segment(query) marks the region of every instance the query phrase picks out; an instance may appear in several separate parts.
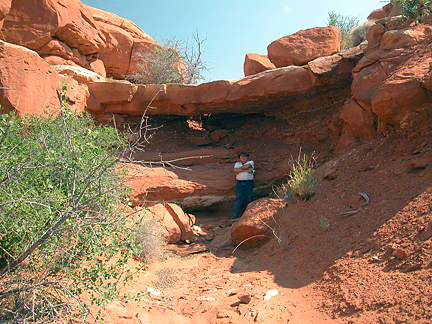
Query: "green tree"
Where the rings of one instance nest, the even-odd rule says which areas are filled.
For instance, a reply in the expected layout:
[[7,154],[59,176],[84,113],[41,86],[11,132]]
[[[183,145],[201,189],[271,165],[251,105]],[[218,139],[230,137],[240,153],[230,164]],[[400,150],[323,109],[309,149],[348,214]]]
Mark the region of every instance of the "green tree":
[[350,42],[350,35],[352,30],[359,25],[358,19],[348,16],[344,16],[340,14],[336,14],[335,12],[330,12],[328,19],[328,25],[338,27],[340,28],[340,38],[341,50],[347,49],[351,47]]
[[125,267],[131,256],[137,252],[133,233],[126,224],[126,216],[122,214],[121,204],[127,204],[126,195],[128,189],[122,182],[121,174],[118,170],[119,164],[133,148],[129,142],[130,132],[121,132],[110,126],[97,126],[88,115],[78,116],[67,108],[65,99],[66,83],[59,92],[63,103],[61,115],[55,117],[43,118],[31,116],[20,118],[12,114],[0,115],[0,322],[52,321],[60,316],[81,314],[84,321],[90,316],[87,308],[78,297],[84,292],[90,295],[92,303],[102,304],[118,297],[117,285],[121,282],[131,278],[132,272]]
[[405,21],[414,22],[418,23],[421,19],[423,17],[430,15],[431,9],[432,0],[393,0],[394,3],[399,6]]

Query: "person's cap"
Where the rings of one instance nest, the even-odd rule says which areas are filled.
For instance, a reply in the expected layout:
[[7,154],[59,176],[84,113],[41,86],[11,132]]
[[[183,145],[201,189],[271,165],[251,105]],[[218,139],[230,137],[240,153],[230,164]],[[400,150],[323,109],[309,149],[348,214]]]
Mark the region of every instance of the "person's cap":
[[241,155],[249,157],[249,154],[245,152],[240,152],[238,155],[238,157],[243,156]]

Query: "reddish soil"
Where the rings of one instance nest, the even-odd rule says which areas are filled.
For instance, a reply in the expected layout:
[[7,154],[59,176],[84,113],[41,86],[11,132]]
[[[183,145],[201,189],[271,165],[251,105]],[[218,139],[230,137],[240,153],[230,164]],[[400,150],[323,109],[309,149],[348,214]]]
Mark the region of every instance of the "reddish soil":
[[[431,166],[432,144],[428,136],[377,139],[339,153],[319,166],[318,173],[320,180],[314,196],[307,202],[292,200],[275,217],[280,228],[276,231],[283,244],[279,244],[276,238],[270,239],[261,246],[247,250],[235,249],[234,245],[217,248],[229,228],[227,224],[231,206],[213,213],[205,212],[196,213],[198,225],[209,230],[215,238],[204,243],[209,251],[182,257],[171,257],[166,260],[150,262],[146,272],[126,287],[125,291],[133,292],[146,291],[148,287],[160,289],[160,296],[150,294],[139,302],[115,302],[105,307],[108,323],[384,323],[432,323],[432,170]],[[277,295],[265,300],[266,292],[277,290]],[[353,214],[337,215],[349,211],[355,211],[362,206],[361,210]],[[370,201],[365,207],[366,199],[359,193],[366,194]]]

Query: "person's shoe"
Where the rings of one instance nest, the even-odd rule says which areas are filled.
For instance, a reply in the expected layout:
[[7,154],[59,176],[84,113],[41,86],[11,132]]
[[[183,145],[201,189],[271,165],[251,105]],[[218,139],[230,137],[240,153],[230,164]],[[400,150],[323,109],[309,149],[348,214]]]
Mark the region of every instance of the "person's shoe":
[[232,217],[233,218],[227,221],[228,225],[231,225],[237,222],[240,218],[240,217],[235,215]]

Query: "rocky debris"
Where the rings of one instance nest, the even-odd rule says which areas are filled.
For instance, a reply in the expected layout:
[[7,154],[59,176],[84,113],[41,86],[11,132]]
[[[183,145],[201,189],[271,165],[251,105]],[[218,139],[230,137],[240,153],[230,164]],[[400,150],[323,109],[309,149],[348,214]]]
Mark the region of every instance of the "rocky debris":
[[393,253],[396,258],[401,259],[399,260],[406,259],[408,257],[408,253],[405,250],[398,248],[393,252],[395,253]]
[[195,222],[195,216],[188,214],[187,216],[179,205],[171,203],[159,203],[147,208],[150,212],[147,216],[157,221],[162,228],[162,234],[167,243],[176,243],[180,241],[193,242],[197,241],[198,238],[192,230],[192,226]]
[[261,198],[250,203],[245,212],[237,223],[235,223],[231,232],[233,243],[243,249],[254,247],[265,241],[270,237],[273,237],[272,229],[274,229],[276,225],[274,216],[278,210],[284,206],[284,201],[277,199],[265,198]]
[[340,52],[340,28],[332,26],[328,26],[326,27],[319,27],[301,30],[294,34],[286,36],[274,41],[267,47],[268,57],[273,64],[278,68],[293,65],[303,65],[317,58],[331,55]]
[[118,301],[113,301],[106,305],[104,308],[107,312],[111,314],[115,314],[116,317],[123,319],[132,319],[134,315],[131,311],[126,308],[124,304]]
[[192,254],[204,252],[208,250],[204,243],[194,243],[192,244],[184,244],[180,245],[172,244],[166,246],[165,249],[170,251],[180,256],[184,257],[189,255]]
[[60,103],[58,90],[62,87],[63,79],[68,85],[68,90],[66,96],[70,104],[70,108],[78,112],[84,111],[84,107],[88,93],[86,87],[78,84],[78,82],[68,77],[62,76],[45,62],[34,52],[24,47],[0,41],[0,86],[0,101],[2,113],[15,110],[20,115],[25,115],[29,114],[45,116],[49,114],[57,115],[60,111]]
[[245,55],[244,70],[244,74],[246,77],[255,74],[268,70],[276,68],[276,67],[269,59],[267,55],[262,55],[253,53],[249,53]]

